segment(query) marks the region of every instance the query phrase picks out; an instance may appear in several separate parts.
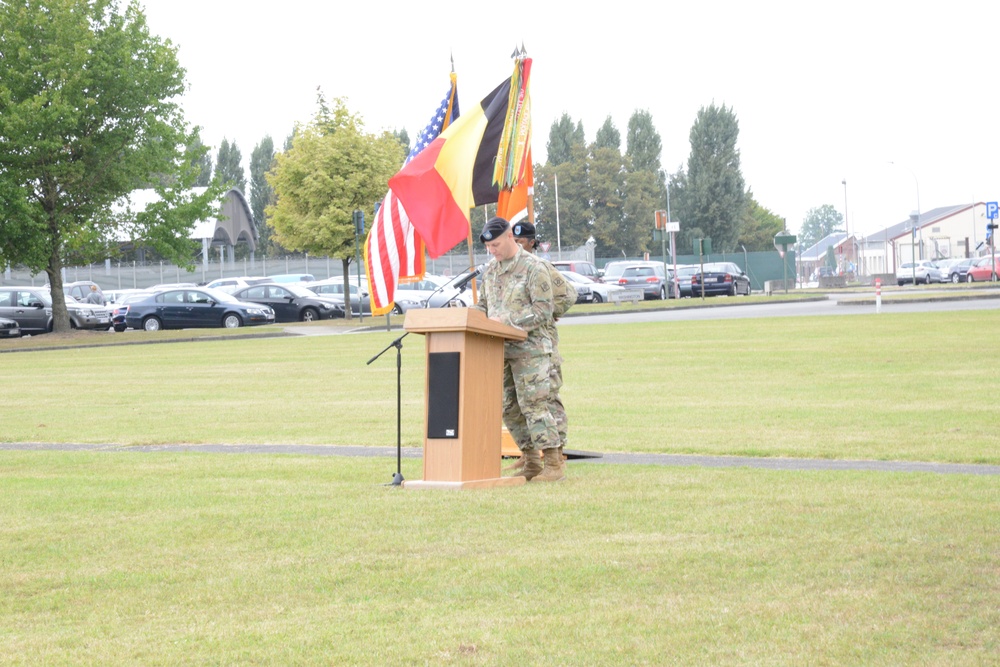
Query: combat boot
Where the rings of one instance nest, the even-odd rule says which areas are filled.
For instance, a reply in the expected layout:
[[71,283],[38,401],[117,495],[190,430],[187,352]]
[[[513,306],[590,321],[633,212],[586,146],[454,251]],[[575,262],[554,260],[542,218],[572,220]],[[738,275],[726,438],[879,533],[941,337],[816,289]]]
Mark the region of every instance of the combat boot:
[[534,477],[533,481],[541,481],[545,482],[560,481],[565,479],[565,469],[563,459],[558,447],[543,450],[544,458],[544,468],[540,474]]
[[522,454],[523,466],[522,464],[520,471],[512,476],[516,476],[526,477],[526,481],[530,481],[543,471],[543,465],[538,450],[537,449],[525,450]]

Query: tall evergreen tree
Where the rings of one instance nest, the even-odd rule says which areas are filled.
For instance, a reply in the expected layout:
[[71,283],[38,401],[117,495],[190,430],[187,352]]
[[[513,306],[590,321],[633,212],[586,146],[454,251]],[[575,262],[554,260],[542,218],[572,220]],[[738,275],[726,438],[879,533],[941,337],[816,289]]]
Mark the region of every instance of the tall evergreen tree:
[[269,245],[270,229],[265,223],[265,208],[274,203],[274,191],[266,179],[266,175],[274,163],[275,154],[273,140],[267,134],[252,151],[250,161],[250,206],[253,217],[260,239],[260,248],[266,251]]
[[[189,148],[196,156],[192,162],[193,166],[198,172],[195,184],[196,187],[206,187],[210,185],[212,173],[212,160],[210,152],[204,146],[199,136],[196,135]],[[195,128],[196,131],[201,128]]]
[[596,144],[591,146],[587,171],[589,188],[588,195],[593,221],[593,234],[603,254],[616,256],[620,253],[629,254],[632,244],[627,229],[623,228],[623,213],[626,170],[623,157],[619,149],[610,147],[598,148]]
[[244,193],[246,192],[246,180],[242,162],[242,155],[234,140],[231,144],[224,137],[218,152],[216,166],[216,174],[222,182],[226,183]]
[[[582,245],[593,235],[593,217],[589,202],[590,194],[587,174],[588,168],[587,153],[582,145],[573,145],[570,159],[556,165],[549,162],[535,171],[535,196],[536,226],[540,239],[552,243],[551,253],[556,253],[557,241],[566,252]],[[558,205],[555,199],[558,191]]]
[[597,133],[594,145],[597,148],[612,148],[619,151],[621,150],[621,137],[620,133],[614,125],[611,116],[609,115]]
[[644,110],[636,110],[629,120],[627,131],[626,154],[630,158],[632,171],[647,171],[657,174],[661,171],[661,164],[660,159],[662,148],[662,143],[659,133],[655,130],[650,113]]
[[710,237],[715,252],[729,252],[735,249],[745,215],[747,195],[740,167],[740,155],[736,146],[739,132],[738,123],[734,112],[724,106],[718,108],[713,102],[709,107],[700,109],[690,133],[691,152],[681,188],[679,178],[671,189],[672,205],[676,200],[685,239]]
[[561,118],[553,123],[550,130],[547,148],[548,163],[554,166],[559,165],[572,159],[575,147],[586,151],[586,142],[582,122],[578,122],[575,126],[568,114],[564,113]]

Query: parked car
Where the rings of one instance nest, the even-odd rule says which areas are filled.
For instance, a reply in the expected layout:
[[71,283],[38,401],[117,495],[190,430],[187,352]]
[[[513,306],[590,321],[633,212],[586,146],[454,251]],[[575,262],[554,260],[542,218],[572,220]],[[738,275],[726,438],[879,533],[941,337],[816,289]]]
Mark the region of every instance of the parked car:
[[968,282],[967,276],[969,268],[977,260],[974,258],[964,258],[950,265],[947,270],[947,281],[953,283]]
[[17,322],[22,333],[31,334],[50,332],[53,326],[52,305],[51,296],[47,288],[35,287],[5,287],[0,287],[0,316]]
[[679,288],[680,298],[692,296],[691,280],[694,275],[700,272],[700,267],[696,265],[683,265],[678,267],[676,275]]
[[610,299],[610,294],[614,292],[620,292],[624,288],[614,285],[597,282],[587,277],[572,271],[564,270],[560,269],[560,272],[570,281],[575,284],[583,284],[590,287],[593,297],[593,303],[599,303],[608,302]]
[[908,283],[913,284],[914,282],[919,283],[929,284],[933,281],[940,280],[940,273],[934,263],[929,260],[919,260],[915,262],[904,262],[897,267],[896,274],[897,285],[902,286]]
[[672,272],[665,271],[662,263],[649,262],[631,264],[623,267],[616,281],[617,285],[624,288],[641,288],[644,293],[644,298],[663,299],[672,298],[672,293],[668,288],[672,283]]
[[577,304],[594,302],[594,293],[591,286],[595,283],[589,282],[584,282],[588,279],[573,272],[560,272],[576,291],[577,295],[575,303]]
[[267,305],[273,310],[276,322],[312,321],[345,317],[344,302],[320,296],[304,287],[292,284],[265,283],[242,288],[233,293],[236,298],[244,301]]
[[561,271],[565,269],[583,276],[587,277],[596,282],[603,282],[602,274],[597,269],[594,264],[588,261],[566,260],[560,260],[551,263]]
[[21,331],[18,323],[16,320],[0,317],[0,338],[6,338],[21,337]]
[[986,256],[978,259],[969,269],[967,273],[967,278],[968,282],[976,282],[991,281],[994,273],[1000,276],[1000,255],[997,255],[995,259],[990,256]]
[[269,282],[273,282],[270,278],[264,277],[256,277],[244,276],[236,278],[220,278],[207,283],[205,287],[222,290],[229,293],[233,293],[238,290],[249,286],[261,284]]
[[411,308],[468,307],[473,304],[474,300],[469,284],[474,276],[478,275],[475,270],[469,270],[450,278],[439,276],[427,275],[420,281],[398,284],[395,296],[395,307],[398,312],[405,312]]
[[104,290],[105,307],[112,309],[130,295],[145,293],[147,290],[135,288],[129,288],[125,289]]
[[691,278],[692,296],[698,297],[703,294],[707,296],[722,295],[737,296],[741,294],[749,296],[751,290],[750,279],[737,264],[730,262],[705,263]]
[[[344,304],[344,280],[342,276],[318,281],[312,281],[302,286],[320,296],[327,298],[334,297]],[[352,314],[371,314],[371,305],[366,282],[362,277],[362,285],[359,289],[356,277],[349,277],[349,290]]]
[[294,274],[280,274],[269,276],[268,277],[269,282],[281,283],[303,283],[315,281],[315,277],[311,274],[305,273],[296,273]]
[[111,320],[112,326],[116,332],[123,332],[128,328],[126,322],[126,316],[131,304],[143,300],[153,293],[150,291],[138,290],[121,297],[118,303],[111,304]]
[[193,287],[157,291],[130,305],[124,321],[128,327],[154,331],[162,329],[198,327],[221,327],[232,328],[247,325],[269,324],[275,321],[274,311],[266,305],[241,301],[228,293],[213,289]]
[[92,286],[97,287],[97,291],[103,302],[105,301],[105,296],[99,285],[91,281],[76,281],[63,284],[63,290],[65,294],[71,296],[81,302],[86,302],[92,290]]
[[70,326],[75,329],[107,330],[112,327],[110,310],[103,305],[92,304],[78,301],[73,296],[65,295],[65,302],[70,320]]

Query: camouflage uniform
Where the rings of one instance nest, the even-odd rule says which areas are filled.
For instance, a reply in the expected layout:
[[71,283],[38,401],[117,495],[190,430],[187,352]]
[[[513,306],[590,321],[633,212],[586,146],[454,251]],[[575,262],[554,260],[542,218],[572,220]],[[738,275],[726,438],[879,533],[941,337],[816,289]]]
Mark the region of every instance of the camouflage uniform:
[[576,303],[577,295],[576,290],[552,264],[544,260],[540,260],[548,269],[553,289],[553,322],[546,326],[546,331],[552,341],[553,346],[552,361],[550,366],[551,406],[551,411],[556,421],[561,447],[565,447],[567,442],[568,428],[568,417],[561,399],[559,392],[563,383],[561,367],[563,361],[558,349],[559,336],[555,322]]
[[491,261],[484,272],[479,301],[474,307],[506,324],[523,329],[528,335],[525,341],[505,341],[504,362],[503,421],[522,451],[558,448],[560,444],[558,428],[551,409],[553,340],[547,328],[553,324],[553,283],[545,263],[519,247],[518,252],[510,259],[503,261]]

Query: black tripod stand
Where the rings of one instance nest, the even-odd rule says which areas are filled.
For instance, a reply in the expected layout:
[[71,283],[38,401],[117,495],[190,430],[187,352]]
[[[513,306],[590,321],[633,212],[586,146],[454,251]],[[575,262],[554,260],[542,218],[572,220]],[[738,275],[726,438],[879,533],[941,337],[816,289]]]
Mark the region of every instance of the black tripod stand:
[[407,332],[394,340],[385,348],[369,360],[366,365],[370,365],[383,354],[391,348],[395,347],[397,351],[396,357],[397,377],[397,469],[391,481],[388,485],[395,486],[401,486],[404,480],[401,471],[401,361],[402,339],[406,337],[409,332]]

